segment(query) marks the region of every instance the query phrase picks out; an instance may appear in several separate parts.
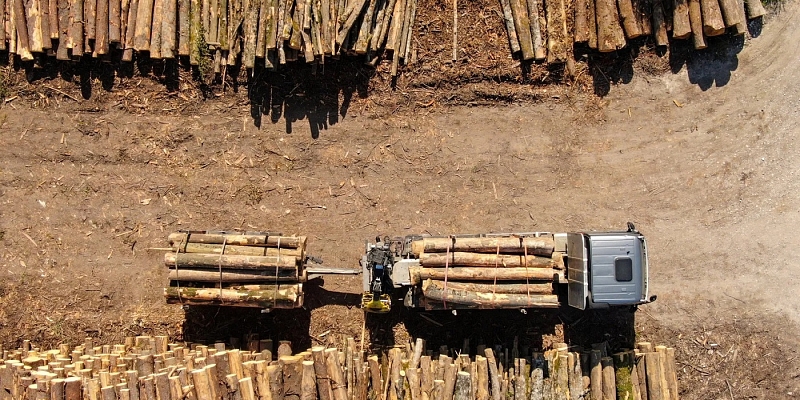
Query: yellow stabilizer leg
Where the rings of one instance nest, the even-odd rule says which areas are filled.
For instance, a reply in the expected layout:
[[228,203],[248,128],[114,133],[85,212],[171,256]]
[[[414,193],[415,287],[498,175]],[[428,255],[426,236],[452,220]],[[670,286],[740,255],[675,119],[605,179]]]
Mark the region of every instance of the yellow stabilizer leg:
[[367,312],[380,313],[388,313],[391,308],[391,301],[389,296],[385,294],[381,295],[376,299],[373,293],[364,293],[362,297],[362,306]]

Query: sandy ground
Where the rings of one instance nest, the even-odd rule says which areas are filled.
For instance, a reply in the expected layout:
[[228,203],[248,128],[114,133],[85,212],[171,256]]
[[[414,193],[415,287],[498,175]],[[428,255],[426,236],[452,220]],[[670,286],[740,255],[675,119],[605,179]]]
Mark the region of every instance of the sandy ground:
[[[357,306],[361,278],[328,278],[321,288],[310,288],[307,311],[266,316],[250,313],[185,314],[180,307],[164,305],[160,290],[167,280],[161,252],[147,250],[165,246],[167,233],[180,229],[227,229],[272,230],[309,235],[310,251],[334,266],[357,267],[364,240],[379,235],[537,230],[553,231],[621,229],[630,220],[649,238],[652,291],[659,299],[636,313],[635,339],[647,339],[677,347],[683,399],[800,397],[799,307],[795,228],[800,222],[800,152],[797,127],[800,122],[800,43],[800,7],[793,1],[739,52],[704,63],[702,58],[678,73],[661,77],[636,76],[630,84],[615,86],[601,102],[570,94],[541,104],[487,108],[438,108],[431,112],[371,118],[354,107],[343,120],[320,131],[308,131],[300,124],[288,135],[284,123],[253,126],[245,105],[228,111],[210,104],[200,114],[183,116],[135,115],[110,108],[99,112],[77,106],[36,109],[20,101],[0,108],[0,260],[0,343],[17,346],[23,337],[45,345],[79,342],[87,334],[109,342],[134,334],[169,333],[174,339],[221,338],[249,331],[294,337],[303,344],[331,342],[336,335],[361,336],[363,316]],[[436,329],[377,323],[369,328],[423,335]],[[446,329],[450,339],[470,336],[473,328],[455,323]],[[532,335],[559,334],[541,323],[535,325]]]

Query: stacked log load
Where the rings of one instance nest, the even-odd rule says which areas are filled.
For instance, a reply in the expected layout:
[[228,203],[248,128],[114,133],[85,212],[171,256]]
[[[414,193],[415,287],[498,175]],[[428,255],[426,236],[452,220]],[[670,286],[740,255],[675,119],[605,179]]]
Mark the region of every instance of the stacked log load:
[[634,350],[610,352],[606,343],[593,345],[590,351],[557,343],[554,349],[540,352],[479,345],[472,358],[468,349],[453,350],[443,346],[436,352],[425,348],[425,342],[420,339],[372,356],[357,348],[353,338],[347,338],[341,349],[319,346],[294,354],[290,342],[281,341],[276,350],[272,341],[250,337],[246,350],[228,349],[222,342],[212,346],[169,342],[166,336],[127,337],[124,344],[98,345],[90,338],[78,346],[60,345],[57,350],[34,349],[26,339],[20,349],[3,351],[0,369],[0,399],[93,400],[204,400],[227,399],[255,400],[443,400],[616,399],[663,400],[677,399],[679,394],[674,349],[643,342]]
[[164,254],[164,264],[169,270],[170,286],[164,289],[167,303],[194,305],[218,305],[269,308],[297,308],[303,305],[302,283],[306,280],[304,267],[306,240],[305,236],[285,236],[267,233],[227,233],[195,231],[191,232],[177,232],[169,235],[171,250]]
[[191,65],[207,65],[210,58],[215,73],[228,65],[242,65],[251,70],[258,63],[271,70],[286,62],[302,59],[307,63],[324,64],[326,57],[337,57],[341,54],[367,55],[371,63],[376,64],[384,50],[392,51],[392,72],[396,75],[399,62],[409,59],[412,51],[411,41],[418,0],[0,0],[0,49],[18,55],[22,61],[34,61],[34,55],[53,56],[59,60],[77,60],[83,57],[99,58],[108,61],[132,61],[135,53],[139,58],[172,59],[185,56]]
[[412,255],[419,259],[420,266],[410,269],[412,285],[421,285],[426,309],[477,308],[499,308],[559,307],[554,282],[563,279],[564,269],[563,253],[554,251],[555,244],[552,236],[509,236],[487,237],[428,237],[412,242]]

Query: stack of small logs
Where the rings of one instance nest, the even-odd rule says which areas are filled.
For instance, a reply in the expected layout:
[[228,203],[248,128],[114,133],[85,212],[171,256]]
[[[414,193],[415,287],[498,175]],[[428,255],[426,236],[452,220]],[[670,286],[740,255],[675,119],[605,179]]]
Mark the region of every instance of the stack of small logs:
[[193,305],[217,305],[266,308],[297,308],[303,305],[302,283],[306,280],[304,267],[306,240],[305,236],[285,236],[267,233],[227,233],[196,231],[192,232],[177,232],[169,235],[171,250],[164,254],[164,263],[169,269],[170,286],[164,289],[168,303]]
[[670,36],[674,39],[692,39],[695,49],[706,48],[706,37],[722,35],[728,31],[738,35],[746,33],[746,19],[755,19],[767,14],[760,0],[575,0],[573,5],[574,11],[574,24],[568,30],[565,0],[500,0],[512,53],[520,52],[523,60],[545,60],[549,63],[563,63],[571,56],[573,40],[601,52],[610,52],[624,48],[628,40],[640,37],[652,36],[656,46],[667,46]]
[[426,309],[482,308],[501,308],[558,307],[558,300],[553,281],[563,280],[564,268],[563,253],[554,251],[555,245],[552,235],[542,236],[448,237],[428,237],[412,242],[411,252],[414,257],[419,259],[420,266],[411,268],[411,285],[421,285]]
[[384,50],[393,50],[392,71],[396,74],[399,60],[408,60],[412,52],[412,29],[416,14],[417,0],[0,0],[0,49],[18,55],[22,61],[34,60],[34,54],[54,56],[59,60],[76,60],[86,56],[108,60],[132,61],[134,54],[155,59],[173,59],[185,55],[193,66],[208,62],[203,59],[213,57],[213,68],[217,72],[226,65],[240,64],[253,69],[258,61],[268,69],[302,57],[308,63],[324,63],[326,57],[348,54],[367,55],[374,64]]
[[227,349],[223,342],[212,346],[169,343],[166,336],[126,338],[125,344],[97,346],[90,337],[78,347],[63,345],[53,350],[35,349],[26,340],[20,349],[3,351],[0,369],[0,399],[91,400],[204,400],[225,399],[248,400],[453,400],[604,399],[667,400],[679,398],[673,349],[640,342],[637,350],[607,354],[605,343],[588,352],[571,351],[566,344],[557,344],[555,349],[542,352],[494,347],[479,346],[473,359],[468,351],[454,352],[443,346],[438,354],[426,349],[423,340],[390,349],[381,357],[358,350],[353,338],[347,338],[341,350],[319,346],[293,355],[290,341],[281,341],[274,354],[272,340],[250,340],[246,351]]

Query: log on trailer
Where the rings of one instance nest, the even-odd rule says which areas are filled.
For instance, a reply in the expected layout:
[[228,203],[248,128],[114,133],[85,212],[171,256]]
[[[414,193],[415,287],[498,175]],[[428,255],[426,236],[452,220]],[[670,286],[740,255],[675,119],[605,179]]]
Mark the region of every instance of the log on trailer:
[[165,288],[165,295],[167,303],[174,304],[230,306],[273,308],[296,308],[302,306],[303,300],[302,284],[278,285],[272,290],[246,290],[228,289],[171,287]]
[[186,267],[191,268],[253,269],[297,269],[298,258],[293,256],[259,256],[208,254],[200,253],[170,253],[164,254],[164,262],[166,266],[182,268]]
[[424,267],[466,266],[471,267],[502,267],[500,268],[513,267],[546,268],[556,268],[563,269],[564,265],[561,253],[554,253],[552,258],[532,256],[516,255],[506,255],[502,254],[498,255],[463,252],[454,252],[449,254],[443,253],[425,253],[420,256],[420,264]]
[[496,280],[501,281],[518,280],[540,280],[544,281],[563,280],[563,271],[550,268],[486,268],[482,267],[434,268],[411,267],[410,270],[411,281],[412,285],[416,285],[427,279],[442,280],[447,276],[449,280],[458,281],[491,281]]
[[434,309],[446,302],[448,308],[474,308],[479,309],[510,308],[557,308],[559,304],[557,295],[531,294],[513,294],[459,290],[453,289],[441,281],[427,280],[422,284],[423,295],[425,296],[427,309]]
[[179,244],[183,242],[194,243],[219,244],[249,246],[260,246],[286,248],[304,248],[306,244],[306,236],[282,236],[266,234],[233,234],[211,233],[194,233],[178,232],[170,234],[168,238],[170,245]]
[[552,237],[486,237],[424,238],[411,243],[411,253],[418,257],[423,253],[457,252],[495,253],[508,254],[525,254],[527,248],[527,254],[550,257],[555,250],[555,243]]
[[276,270],[225,270],[221,272],[211,269],[189,269],[181,268],[179,269],[170,269],[168,276],[170,280],[176,281],[195,282],[214,282],[233,283],[256,282],[288,282],[302,280],[298,278],[297,271],[285,269],[279,269],[276,276]]

